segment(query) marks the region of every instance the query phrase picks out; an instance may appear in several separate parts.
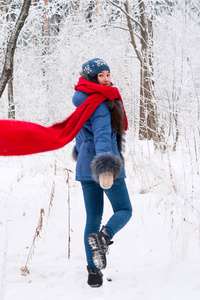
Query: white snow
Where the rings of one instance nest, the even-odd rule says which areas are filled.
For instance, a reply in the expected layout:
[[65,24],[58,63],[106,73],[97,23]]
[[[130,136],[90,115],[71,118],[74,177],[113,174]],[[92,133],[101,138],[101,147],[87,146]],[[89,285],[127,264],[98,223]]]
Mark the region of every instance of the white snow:
[[[38,6],[32,5],[27,21],[19,37],[14,64],[14,97],[16,108],[16,119],[35,122],[45,126],[64,120],[74,109],[71,100],[81,67],[84,62],[95,57],[104,58],[111,68],[112,82],[118,87],[124,102],[130,129],[127,135],[126,169],[127,175],[127,184],[133,206],[133,217],[126,227],[114,237],[114,243],[110,248],[107,268],[104,272],[104,285],[98,289],[93,289],[87,285],[87,275],[83,239],[85,212],[80,184],[74,180],[75,163],[71,160],[71,151],[73,143],[57,151],[24,157],[0,157],[0,300],[58,300],[91,299],[106,300],[200,300],[200,193],[199,174],[200,170],[199,105],[200,69],[199,64],[200,38],[198,10],[195,1],[176,1],[170,15],[161,5],[157,7],[159,14],[154,16],[154,41],[153,45],[156,114],[161,141],[166,148],[166,152],[154,151],[151,141],[138,141],[140,86],[140,65],[129,39],[129,32],[121,29],[125,27],[125,16],[119,16],[112,5],[107,8],[107,1],[97,1],[100,5],[95,12],[93,24],[86,22],[84,13],[91,4],[90,0],[81,1],[80,12],[70,14],[64,17],[58,35],[51,34],[47,54],[43,36],[45,3],[41,0]],[[13,18],[6,18],[5,11],[1,10],[0,19],[0,69],[3,69],[4,58],[9,32],[14,25]],[[8,107],[8,97],[5,89],[0,102],[0,119],[7,119]],[[41,209],[45,211],[42,229],[33,249],[33,241],[39,221]],[[49,19],[59,11],[61,1],[49,1]],[[24,1],[2,1],[7,3],[9,11],[19,14],[19,4]],[[112,213],[108,200],[105,198],[105,213],[103,223],[104,225]],[[23,276],[21,269],[27,265],[30,274]],[[176,132],[179,136],[176,151],[172,151],[176,138]],[[68,185],[66,181],[68,177],[67,169],[71,171]],[[116,24],[109,21],[116,15]],[[69,230],[71,239],[69,257]],[[138,14],[137,8],[131,12]],[[99,16],[96,20],[96,12]]]
[[[170,154],[172,165],[172,179],[169,175],[167,154],[162,157],[144,142],[134,141],[134,148],[131,141],[129,131],[126,158],[127,184],[130,194],[133,207],[133,217],[126,227],[114,237],[114,243],[111,247],[108,256],[108,266],[104,272],[104,282],[101,288],[93,289],[87,285],[87,275],[83,239],[85,213],[81,188],[79,183],[74,180],[75,163],[71,159],[72,143],[59,151],[24,157],[0,158],[1,167],[0,172],[0,235],[1,239],[0,248],[0,300],[22,299],[35,300],[71,299],[148,300],[200,300],[200,292],[199,216],[197,197],[193,191],[195,209],[190,209],[187,199],[192,206],[190,195],[188,178],[193,178],[193,182],[198,179],[190,172],[189,167],[185,168],[186,187],[183,180],[182,164],[179,153]],[[31,259],[27,260],[39,220],[41,207],[45,212],[40,236],[36,239],[34,251]],[[69,228],[68,219],[68,190],[70,186],[70,256],[68,260],[68,232]],[[105,199],[104,225],[112,212],[109,202]],[[27,264],[30,274],[22,276],[21,268]],[[66,168],[71,170],[70,174],[69,187],[66,183],[67,175]],[[53,190],[53,202],[48,216],[49,205]],[[173,191],[173,180],[177,191]],[[185,194],[180,193],[186,188]]]

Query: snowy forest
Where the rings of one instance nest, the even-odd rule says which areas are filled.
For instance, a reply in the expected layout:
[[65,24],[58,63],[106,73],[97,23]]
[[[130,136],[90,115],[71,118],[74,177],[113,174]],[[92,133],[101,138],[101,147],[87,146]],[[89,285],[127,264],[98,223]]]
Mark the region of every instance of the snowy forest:
[[[108,266],[104,274],[105,286],[98,290],[91,290],[86,283],[86,265],[82,238],[84,230],[85,214],[80,184],[75,179],[75,164],[71,154],[74,141],[59,150],[22,157],[0,157],[0,296],[0,300],[23,299],[94,299],[161,300],[200,300],[200,186],[199,182],[200,164],[200,2],[196,0],[40,0],[0,0],[0,119],[24,120],[48,126],[63,120],[74,111],[72,96],[84,62],[95,57],[103,58],[110,66],[112,83],[120,90],[128,117],[129,127],[126,136],[125,162],[128,187],[133,207],[133,216],[127,228],[117,236],[110,250]],[[105,221],[109,216],[111,208],[105,199]]]

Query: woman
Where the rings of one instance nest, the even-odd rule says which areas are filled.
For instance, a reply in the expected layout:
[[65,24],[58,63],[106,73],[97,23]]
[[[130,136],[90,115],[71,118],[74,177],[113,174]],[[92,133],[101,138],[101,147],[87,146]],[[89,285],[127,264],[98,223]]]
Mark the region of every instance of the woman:
[[[111,240],[116,233],[124,227],[131,217],[132,213],[132,209],[124,178],[126,177],[123,162],[122,150],[123,134],[125,129],[127,129],[127,121],[121,98],[117,89],[112,87],[109,67],[105,61],[99,58],[95,58],[83,64],[82,68],[81,77],[77,86],[75,87],[76,91],[73,97],[73,104],[77,107],[81,106],[90,96],[92,101],[96,98],[107,95],[109,100],[100,103],[90,117],[86,122],[76,137],[76,145],[73,152],[73,157],[77,160],[76,171],[76,180],[81,181],[87,217],[84,238],[85,248],[88,266],[88,284],[92,287],[97,287],[101,286],[103,282],[101,269],[106,268],[106,253],[108,246],[112,243]],[[105,226],[100,229],[103,212],[103,198],[105,192],[113,208],[113,214]],[[117,91],[118,99],[109,95]]]

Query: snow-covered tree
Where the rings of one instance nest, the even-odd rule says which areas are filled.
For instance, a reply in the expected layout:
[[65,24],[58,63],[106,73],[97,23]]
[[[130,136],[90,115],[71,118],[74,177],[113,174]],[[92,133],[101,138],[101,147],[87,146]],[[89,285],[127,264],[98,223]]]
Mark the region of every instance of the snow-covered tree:
[[[29,8],[31,3],[31,0],[27,0],[29,1],[24,1],[22,7],[20,14],[16,22],[16,23],[15,27],[11,30],[9,38],[7,44],[6,51],[3,68],[0,79],[0,98],[4,90],[7,83],[8,83],[8,103],[9,107],[8,112],[8,117],[11,118],[15,118],[15,108],[13,96],[13,65],[14,55],[18,37],[21,30],[28,15]],[[2,3],[2,9],[6,14],[6,20],[9,21],[8,7],[7,7],[6,3]],[[14,16],[13,19],[15,19]]]

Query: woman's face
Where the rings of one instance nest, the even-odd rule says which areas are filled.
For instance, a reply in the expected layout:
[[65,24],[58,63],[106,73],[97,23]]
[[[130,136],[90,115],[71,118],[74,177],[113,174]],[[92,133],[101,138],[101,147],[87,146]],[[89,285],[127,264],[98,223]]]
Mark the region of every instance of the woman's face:
[[98,82],[99,84],[109,86],[111,81],[110,72],[108,71],[103,71],[97,75]]

